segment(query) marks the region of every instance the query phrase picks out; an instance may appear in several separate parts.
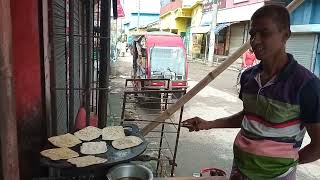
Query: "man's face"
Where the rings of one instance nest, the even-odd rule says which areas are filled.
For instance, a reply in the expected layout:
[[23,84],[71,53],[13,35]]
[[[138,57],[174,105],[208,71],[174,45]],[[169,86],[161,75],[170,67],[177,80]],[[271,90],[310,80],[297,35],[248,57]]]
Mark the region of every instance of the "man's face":
[[283,50],[285,49],[285,44],[287,40],[289,37],[289,32],[286,30],[280,30],[277,25],[273,22],[272,18],[259,18],[251,22],[250,36],[251,35],[250,39],[250,43],[253,50],[255,54],[257,59],[264,61],[272,58]]

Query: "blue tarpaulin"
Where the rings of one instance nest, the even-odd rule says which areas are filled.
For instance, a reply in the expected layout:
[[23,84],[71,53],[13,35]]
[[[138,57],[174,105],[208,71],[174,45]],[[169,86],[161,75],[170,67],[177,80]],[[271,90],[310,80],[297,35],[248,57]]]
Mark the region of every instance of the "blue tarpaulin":
[[230,26],[232,24],[230,23],[219,23],[221,24],[217,24],[216,28],[214,29],[214,33],[216,34],[220,33],[218,32],[220,31],[226,27]]

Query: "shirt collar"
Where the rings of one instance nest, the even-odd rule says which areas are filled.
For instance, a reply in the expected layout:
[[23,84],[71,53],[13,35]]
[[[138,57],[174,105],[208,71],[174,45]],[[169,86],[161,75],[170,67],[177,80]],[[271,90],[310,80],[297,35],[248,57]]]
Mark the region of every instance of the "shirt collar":
[[[285,80],[294,72],[297,65],[297,61],[294,58],[292,54],[287,53],[288,58],[289,62],[288,63],[280,72],[277,76],[276,79],[276,81],[280,81]],[[253,67],[253,72],[255,77],[258,73],[262,72],[263,68],[262,63],[259,63],[257,66]]]

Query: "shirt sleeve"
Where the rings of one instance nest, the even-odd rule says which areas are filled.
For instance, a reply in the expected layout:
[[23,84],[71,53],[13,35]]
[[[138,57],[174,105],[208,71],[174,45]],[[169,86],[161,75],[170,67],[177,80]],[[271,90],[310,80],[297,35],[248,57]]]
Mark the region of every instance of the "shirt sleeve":
[[320,123],[320,81],[317,77],[306,84],[302,89],[300,93],[300,112],[301,110],[300,118],[306,123]]

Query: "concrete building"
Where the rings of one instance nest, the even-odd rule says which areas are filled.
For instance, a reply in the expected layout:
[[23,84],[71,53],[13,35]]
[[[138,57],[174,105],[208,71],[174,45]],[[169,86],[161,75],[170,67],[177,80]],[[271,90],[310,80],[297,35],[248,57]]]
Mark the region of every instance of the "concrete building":
[[[250,23],[250,19],[253,13],[258,9],[266,4],[270,3],[277,4],[285,4],[281,1],[269,0],[220,0],[218,5],[217,20],[217,24],[215,30],[215,55],[222,56],[227,56],[231,54],[240,47],[243,43],[247,41],[249,37],[248,31]],[[212,6],[213,0],[204,0],[201,4],[194,8],[192,17],[190,34],[191,42],[189,47],[192,51],[192,58],[199,58],[205,61],[208,59],[208,47],[210,36],[211,25],[214,11],[212,10]]]
[[131,12],[131,17],[130,21],[125,23],[124,25],[124,29],[126,33],[126,34],[130,34],[130,31],[136,31],[141,28],[142,28],[147,25],[158,20],[159,20],[159,13],[143,13],[133,12],[132,14]]
[[[173,1],[167,0],[162,0],[160,14],[160,28],[165,31],[169,31],[179,34],[184,38],[188,55],[193,59],[200,59],[204,61],[208,60],[208,49],[213,12],[210,9],[214,0],[205,0],[201,1],[193,0],[188,1],[178,0]],[[215,59],[225,58],[234,52],[244,43],[250,38],[249,32],[251,15],[259,8],[267,4],[272,4],[287,5],[293,0],[220,0],[218,5],[217,20],[217,24],[215,30]],[[300,7],[291,14],[291,25],[292,35],[287,44],[287,50],[295,55],[299,63],[303,65],[308,69],[320,76],[319,36],[320,28],[320,11],[316,11],[320,8],[320,1],[314,0],[306,0]],[[179,13],[185,15],[180,17]]]
[[[320,37],[320,10],[319,12],[320,6],[320,1],[316,0],[307,0],[297,8],[291,15],[291,28],[292,34],[287,44],[287,51],[293,54],[298,62],[314,73],[319,77],[320,75],[320,41],[319,43]],[[292,1],[287,0],[287,4]]]
[[139,26],[139,27],[143,27],[149,24],[158,20],[159,20],[160,12],[160,0],[151,0],[153,1],[147,0],[123,0],[123,5],[125,13],[125,18],[121,19],[121,23],[126,34],[129,34],[129,30],[133,30]]

